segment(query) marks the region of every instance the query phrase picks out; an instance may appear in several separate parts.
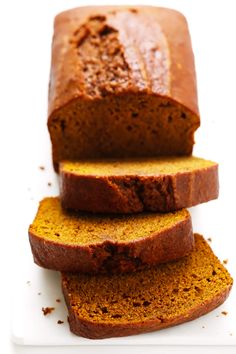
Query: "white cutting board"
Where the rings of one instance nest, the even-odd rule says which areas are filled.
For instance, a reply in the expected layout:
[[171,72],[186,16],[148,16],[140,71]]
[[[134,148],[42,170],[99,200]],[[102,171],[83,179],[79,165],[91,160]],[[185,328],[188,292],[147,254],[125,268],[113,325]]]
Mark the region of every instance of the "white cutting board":
[[[236,345],[236,290],[234,286],[229,298],[221,307],[197,320],[172,328],[153,333],[116,339],[108,339],[97,341],[81,338],[70,333],[67,321],[67,311],[61,294],[59,274],[55,272],[41,269],[33,264],[27,237],[27,229],[36,212],[39,200],[45,196],[58,194],[57,178],[52,169],[50,153],[51,149],[46,128],[47,77],[51,36],[52,15],[59,10],[56,4],[44,5],[40,2],[35,10],[31,8],[38,31],[28,31],[28,27],[20,27],[22,38],[27,35],[24,51],[28,48],[27,43],[32,43],[31,59],[27,61],[26,55],[21,64],[28,74],[27,99],[26,105],[24,90],[18,90],[17,103],[11,107],[17,118],[19,106],[24,113],[15,122],[15,129],[12,133],[12,137],[18,144],[20,158],[14,160],[14,173],[2,176],[11,186],[14,199],[10,206],[15,209],[14,222],[11,226],[11,236],[15,235],[14,241],[15,249],[16,278],[14,285],[15,292],[12,325],[12,338],[15,343],[26,345],[49,346],[59,345],[96,346],[97,350],[102,345],[204,345]],[[196,136],[195,155],[215,160],[220,163],[220,199],[191,209],[193,220],[194,230],[201,233],[207,238],[212,237],[212,247],[221,260],[228,259],[227,267],[236,280],[235,204],[236,198],[235,184],[236,176],[234,163],[236,150],[235,131],[236,122],[235,113],[235,51],[232,47],[235,32],[226,25],[233,26],[234,20],[233,12],[219,6],[219,1],[211,13],[211,3],[182,1],[159,1],[160,4],[174,7],[185,12],[189,21],[195,53],[202,120],[202,125]],[[34,69],[40,52],[49,54],[43,57],[41,70]],[[218,26],[221,11],[228,11],[224,26]],[[43,316],[41,307],[55,307],[55,311],[47,316]],[[38,25],[37,11],[41,17],[48,13],[44,27]],[[29,76],[32,72],[32,81],[29,86]],[[57,320],[63,320],[64,324],[57,324]],[[45,170],[38,169],[40,165],[45,166]],[[226,311],[228,315],[223,315],[221,311]],[[64,1],[64,9],[68,6]],[[61,7],[63,1],[58,1]],[[17,185],[15,184],[17,170]],[[230,53],[226,58],[225,53]],[[48,182],[53,184],[48,187]],[[23,20],[21,26],[25,25]],[[61,299],[60,303],[55,301]]]

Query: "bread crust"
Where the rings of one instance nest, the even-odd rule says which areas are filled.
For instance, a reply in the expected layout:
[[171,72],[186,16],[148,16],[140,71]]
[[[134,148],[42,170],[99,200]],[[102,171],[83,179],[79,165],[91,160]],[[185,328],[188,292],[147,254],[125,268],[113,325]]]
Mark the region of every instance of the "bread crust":
[[63,162],[60,167],[60,189],[61,201],[64,208],[69,209],[100,213],[134,213],[146,211],[159,212],[167,212],[177,210],[194,206],[217,198],[219,193],[218,168],[217,164],[201,169],[187,172],[164,175],[153,175],[149,176],[141,175],[118,175],[120,176],[81,175],[63,170]]
[[229,286],[210,300],[197,306],[183,316],[184,315],[178,316],[170,320],[163,321],[162,319],[157,318],[152,320],[148,320],[144,322],[127,323],[125,324],[118,323],[114,324],[108,323],[109,324],[103,323],[97,324],[86,320],[77,316],[71,307],[67,290],[63,280],[62,281],[62,289],[68,309],[69,315],[68,319],[71,331],[77,335],[92,339],[102,339],[106,338],[126,336],[149,332],[162,329],[173,326],[193,320],[213,310],[222,304],[227,298],[231,290],[232,286]]
[[[193,55],[187,22],[185,18],[180,12],[170,9],[158,7],[146,6],[97,6],[93,7],[81,7],[66,11],[61,13],[56,16],[54,24],[54,35],[52,47],[51,78],[50,82],[48,116],[50,117],[53,112],[77,98],[85,98],[82,86],[80,85],[79,78],[75,77],[73,85],[68,85],[75,68],[74,64],[77,59],[71,51],[68,56],[69,48],[69,39],[76,30],[86,21],[88,17],[95,16],[99,14],[106,15],[114,11],[118,12],[124,10],[128,11],[134,8],[144,14],[154,16],[159,24],[167,40],[169,49],[170,61],[169,73],[171,80],[170,79],[169,91],[166,96],[183,105],[197,115],[199,115],[197,96],[196,74]],[[66,65],[62,63],[64,58]]]
[[[185,17],[177,11],[163,8],[141,6],[129,7],[100,6],[102,7],[82,7],[63,12],[56,17],[54,25],[54,34],[52,46],[51,72],[49,88],[48,117],[48,127],[52,143],[54,169],[58,172],[58,164],[61,160],[69,158],[125,157],[130,156],[187,155],[191,154],[194,142],[194,132],[200,125],[194,60],[188,28]],[[111,125],[114,118],[109,111],[109,103],[115,110],[115,103],[111,103],[110,98],[114,98],[114,101],[121,99],[120,110],[125,105],[124,98],[129,97],[134,108],[140,116],[144,116],[143,110],[138,102],[149,99],[156,101],[156,97],[166,100],[165,104],[174,106],[178,112],[183,111],[183,118],[177,118],[175,122],[186,124],[170,133],[176,135],[176,140],[169,136],[170,132],[165,126],[164,131],[168,141],[159,138],[163,129],[163,123],[159,124],[158,116],[153,113],[145,113],[147,117],[152,117],[157,125],[157,129],[143,131],[141,117],[139,130],[145,143],[141,146],[137,137],[134,143],[128,144],[129,138],[125,138],[125,143],[120,146],[116,138],[112,148],[108,147],[110,134],[101,136],[102,143],[97,146],[91,133],[87,139],[87,131],[92,132],[91,127],[85,128],[87,120],[79,115],[78,111],[82,112],[92,120],[100,120],[99,114],[106,117]],[[119,32],[119,43],[124,60],[123,76],[115,75],[114,83],[110,77],[102,77],[96,78],[94,74],[86,78],[87,63],[83,69],[78,61],[78,48],[71,46],[71,39],[90,19],[105,16],[107,25]],[[142,40],[143,37],[160,46],[158,56],[162,52],[163,57],[158,64],[154,64],[154,59],[146,58],[146,54],[153,56],[152,50],[156,48],[139,49],[147,42]],[[76,137],[81,130],[72,129],[74,116],[78,118],[83,127],[83,136]],[[129,37],[135,38],[137,48],[130,52]],[[135,23],[129,35],[130,28],[123,31],[124,23],[130,23],[129,19]],[[97,112],[96,107],[104,101],[104,114]],[[70,112],[70,123],[65,127],[64,119]],[[105,96],[103,96],[100,79],[104,81]],[[90,81],[95,91],[92,95],[88,88]],[[142,29],[138,36],[134,28],[139,28],[141,24]],[[126,136],[136,136],[136,129]],[[144,131],[152,137],[145,140]],[[119,16],[115,14],[123,11],[125,17]],[[84,57],[88,60],[89,56],[85,49]],[[134,20],[136,10],[139,20]],[[82,108],[76,108],[78,104],[83,104]],[[75,132],[71,140],[71,131]],[[122,131],[124,124],[118,128]],[[168,106],[164,111],[168,113]],[[121,132],[123,137],[126,132]]]
[[162,263],[183,257],[189,253],[194,247],[194,240],[190,214],[185,220],[178,222],[172,227],[161,232],[157,232],[140,239],[134,241],[115,243],[111,241],[105,241],[99,244],[94,244],[83,246],[68,245],[44,239],[35,234],[29,229],[29,239],[35,263],[42,267],[61,271],[72,272],[92,273],[105,272],[123,272],[134,271],[148,265]]

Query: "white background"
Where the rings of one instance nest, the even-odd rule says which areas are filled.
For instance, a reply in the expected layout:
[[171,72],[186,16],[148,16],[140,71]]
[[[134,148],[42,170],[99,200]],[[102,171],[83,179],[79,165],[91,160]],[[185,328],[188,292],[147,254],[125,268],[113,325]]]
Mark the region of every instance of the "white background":
[[[0,347],[1,353],[33,353],[33,347],[26,351],[11,344],[9,340],[10,334],[10,321],[12,305],[22,284],[21,265],[26,257],[31,257],[27,239],[27,229],[36,211],[38,200],[45,195],[56,193],[56,189],[48,187],[47,182],[57,183],[49,158],[50,144],[46,127],[47,109],[47,91],[50,63],[50,50],[54,15],[63,10],[73,7],[92,4],[137,4],[136,1],[81,1],[59,0],[23,1],[0,0],[0,95],[1,99],[0,126],[1,178],[0,182],[1,210],[1,257],[1,294]],[[188,18],[195,58],[198,79],[199,101],[202,123],[196,137],[195,155],[219,161],[221,168],[220,180],[221,184],[221,195],[216,208],[221,211],[217,217],[206,220],[206,228],[214,238],[214,233],[221,233],[222,239],[216,241],[222,245],[222,257],[227,258],[227,250],[235,249],[235,228],[236,194],[235,190],[236,116],[235,112],[236,88],[236,4],[234,0],[215,1],[187,0],[138,1],[139,4],[159,5],[174,8],[183,12]],[[230,259],[228,267],[233,273],[235,266],[235,259]],[[45,172],[39,169],[40,164],[46,166]],[[37,351],[47,353],[47,347]],[[206,352],[211,353],[210,347]],[[66,348],[65,353],[69,352]]]

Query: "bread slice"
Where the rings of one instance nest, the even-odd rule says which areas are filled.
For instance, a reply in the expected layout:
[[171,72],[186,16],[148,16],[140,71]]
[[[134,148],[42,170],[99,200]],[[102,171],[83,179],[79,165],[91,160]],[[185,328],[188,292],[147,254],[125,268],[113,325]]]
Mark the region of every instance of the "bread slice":
[[60,164],[60,190],[62,205],[66,208],[76,210],[103,213],[133,213],[145,211],[163,212],[167,212],[193,206],[217,198],[219,189],[218,176],[218,165],[214,162],[195,157],[164,157],[160,158],[147,158],[115,160],[115,159],[79,161],[75,162],[66,161]]
[[59,198],[46,198],[40,204],[38,212],[33,223],[29,228],[29,238],[35,262],[42,267],[63,271],[86,272],[95,272],[114,271],[119,272],[135,270],[147,264],[155,264],[172,260],[184,256],[192,250],[194,243],[192,229],[191,218],[187,210],[183,210],[167,214],[150,214],[146,213],[128,216],[115,216],[103,215],[99,216],[84,214],[75,214],[64,211],[61,207]]
[[157,156],[164,155],[190,155],[194,144],[194,133],[200,124],[197,97],[196,79],[193,54],[187,22],[183,14],[170,9],[145,6],[99,6],[97,7],[81,7],[60,13],[55,19],[52,49],[51,76],[49,88],[48,127],[52,143],[54,167],[58,170],[58,164],[61,160],[88,158]]
[[124,336],[152,331],[189,321],[207,313],[223,303],[229,294],[233,281],[228,272],[214,254],[202,236],[195,234],[195,249],[191,254],[177,261],[161,265],[134,273],[112,275],[99,275],[93,276],[78,274],[62,274],[62,288],[68,308],[70,329],[74,333],[81,336],[95,339],[111,337]]

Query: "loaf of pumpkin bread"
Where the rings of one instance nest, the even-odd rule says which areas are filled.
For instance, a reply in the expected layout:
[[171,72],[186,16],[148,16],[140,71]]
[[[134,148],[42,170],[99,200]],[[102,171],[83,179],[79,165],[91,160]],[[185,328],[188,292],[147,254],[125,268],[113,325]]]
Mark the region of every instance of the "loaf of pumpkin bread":
[[64,208],[89,212],[106,213],[133,213],[145,211],[162,212],[167,212],[193,206],[214,199],[218,197],[219,184],[218,179],[218,165],[214,162],[190,156],[192,157],[135,158],[131,159],[82,160],[75,162],[68,161],[60,163],[60,189],[61,201]]
[[230,291],[233,281],[230,275],[214,254],[202,236],[195,234],[195,248],[189,255],[179,260],[133,273],[110,275],[111,274],[93,276],[80,274],[62,274],[62,287],[68,308],[70,329],[74,333],[81,336],[94,339],[123,336],[148,332],[172,326],[195,319],[209,312],[224,302]]
[[49,92],[48,126],[52,144],[54,168],[58,170],[59,161],[70,159],[131,157],[167,155],[184,155],[191,154],[194,142],[194,132],[200,124],[198,108],[194,60],[187,23],[183,15],[173,10],[154,7],[109,7],[82,7],[61,13],[55,19]]
[[163,214],[145,213],[134,215],[99,215],[67,212],[62,209],[59,198],[45,198],[40,204],[38,212],[33,223],[29,229],[29,238],[35,262],[42,267],[64,271],[92,273],[101,272],[121,272],[134,271],[147,265],[161,263],[177,259],[186,255],[193,249],[194,243],[190,213],[185,209],[171,213]]

